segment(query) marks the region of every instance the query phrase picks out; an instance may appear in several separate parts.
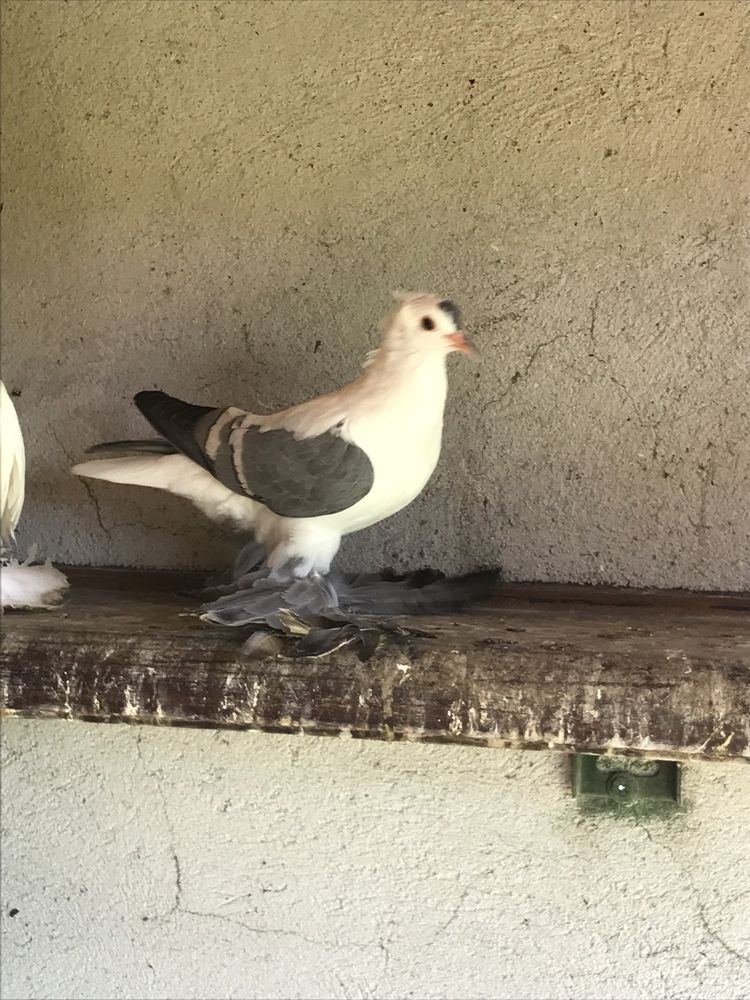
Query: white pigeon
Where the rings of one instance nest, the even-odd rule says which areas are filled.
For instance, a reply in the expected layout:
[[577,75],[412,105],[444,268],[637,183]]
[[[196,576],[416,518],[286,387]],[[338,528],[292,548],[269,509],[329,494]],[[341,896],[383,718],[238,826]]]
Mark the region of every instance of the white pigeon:
[[15,407],[4,384],[0,381],[0,503],[0,537],[3,545],[9,545],[14,537],[16,527],[19,521],[24,502],[25,488],[25,452],[23,438]]
[[404,508],[418,496],[433,473],[440,454],[447,387],[446,358],[453,351],[473,352],[460,326],[460,315],[456,305],[435,295],[413,293],[399,297],[397,308],[384,319],[380,347],[369,355],[362,373],[354,382],[334,392],[265,417],[233,407],[216,408],[191,405],[159,391],[143,391],[134,396],[136,405],[162,438],[146,442],[124,441],[95,446],[91,452],[130,452],[129,456],[83,462],[71,470],[79,476],[162,489],[186,498],[213,519],[228,519],[241,529],[250,531],[265,550],[267,569],[275,580],[326,575],[344,536],[372,525]]
[[19,522],[25,499],[25,451],[22,433],[15,408],[4,384],[0,380],[0,546],[2,550],[0,557],[0,602],[3,608],[50,608],[60,602],[63,590],[70,586],[65,576],[48,562],[41,564],[34,564],[35,551],[31,549],[25,561],[21,562],[7,551],[14,546],[16,528]]

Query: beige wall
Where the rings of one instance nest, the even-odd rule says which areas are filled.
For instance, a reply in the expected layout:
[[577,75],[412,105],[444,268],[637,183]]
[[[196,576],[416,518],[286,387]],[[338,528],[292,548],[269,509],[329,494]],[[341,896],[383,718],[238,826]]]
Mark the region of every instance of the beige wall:
[[3,822],[0,990],[6,1000],[133,998],[385,1000],[645,1000],[746,1000],[750,993],[750,768],[739,764],[692,764],[685,769],[686,810],[670,821],[581,817],[571,795],[566,761],[561,755],[232,732],[7,719],[2,726]]
[[568,3],[238,2],[11,2],[3,4],[3,377],[13,390],[27,437],[31,480],[22,537],[63,561],[184,566],[221,564],[229,544],[179,501],[142,491],[74,481],[65,470],[90,442],[142,433],[144,425],[128,401],[137,389],[155,386],[200,402],[276,407],[333,387],[356,372],[394,287],[435,290],[460,302],[483,353],[482,366],[451,360],[452,389],[442,463],[426,494],[405,513],[347,543],[343,558],[351,565],[436,563],[448,569],[500,561],[510,577],[736,589],[750,585],[748,276],[748,4],[735,2]]

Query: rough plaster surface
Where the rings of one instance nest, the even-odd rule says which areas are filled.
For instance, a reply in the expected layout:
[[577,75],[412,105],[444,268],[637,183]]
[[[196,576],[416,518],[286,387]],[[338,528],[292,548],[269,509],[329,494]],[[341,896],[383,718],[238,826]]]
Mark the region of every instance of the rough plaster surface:
[[750,994],[750,769],[739,765],[693,765],[686,770],[687,812],[666,824],[581,818],[570,795],[565,762],[555,755],[258,734],[7,720],[3,730],[2,995],[7,1000],[26,998],[435,998],[533,998],[745,1000]]
[[510,578],[737,589],[750,585],[748,264],[748,4],[739,2],[443,3],[33,2],[3,4],[4,189],[3,290],[4,377],[13,390],[28,440],[30,487],[23,534],[59,560],[156,566],[214,566],[228,557],[228,541],[181,502],[143,491],[75,482],[65,469],[92,441],[141,434],[145,426],[128,401],[136,389],[157,386],[199,402],[274,408],[332,388],[355,374],[394,287],[433,289],[459,300],[483,354],[481,367],[454,360],[443,463],[427,491],[410,510],[348,542],[342,561],[363,567],[433,562],[450,569],[500,562]]

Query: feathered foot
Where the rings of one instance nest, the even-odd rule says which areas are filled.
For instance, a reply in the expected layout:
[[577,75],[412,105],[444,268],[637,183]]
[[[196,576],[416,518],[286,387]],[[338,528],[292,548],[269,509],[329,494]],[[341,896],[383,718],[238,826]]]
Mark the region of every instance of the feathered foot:
[[228,583],[213,586],[208,593],[215,597],[198,610],[205,621],[232,627],[254,627],[257,631],[244,643],[243,654],[252,657],[262,657],[279,648],[273,637],[283,636],[292,641],[297,656],[320,656],[350,645],[363,660],[372,655],[384,634],[409,631],[402,625],[387,621],[401,616],[447,614],[476,604],[490,597],[500,577],[498,570],[486,570],[452,578],[430,568],[402,576],[391,574],[313,576],[302,579],[275,580],[268,571],[248,561],[247,554],[239,559]]

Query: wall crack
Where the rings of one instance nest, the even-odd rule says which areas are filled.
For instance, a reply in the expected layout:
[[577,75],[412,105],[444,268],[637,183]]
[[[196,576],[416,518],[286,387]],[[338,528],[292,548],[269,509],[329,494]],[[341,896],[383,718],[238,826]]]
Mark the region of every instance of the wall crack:
[[655,838],[644,824],[635,816],[636,825],[642,830],[650,842],[654,843],[666,853],[672,863],[680,873],[691,890],[698,918],[708,938],[720,947],[728,954],[744,963],[750,964],[750,957],[731,946],[711,924],[706,913],[706,908],[690,872],[681,865],[677,856],[670,846],[659,839]]

